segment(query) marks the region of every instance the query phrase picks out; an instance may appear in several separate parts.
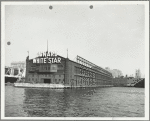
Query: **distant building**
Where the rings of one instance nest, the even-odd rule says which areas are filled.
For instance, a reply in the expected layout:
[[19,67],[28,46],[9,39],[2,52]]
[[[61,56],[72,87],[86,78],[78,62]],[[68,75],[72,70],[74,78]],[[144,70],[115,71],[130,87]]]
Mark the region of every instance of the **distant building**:
[[116,78],[117,77],[121,77],[123,75],[121,71],[117,69],[113,69],[112,71],[112,75]]
[[113,78],[116,78],[124,76],[123,75],[121,71],[117,69],[113,69],[112,71],[109,67],[106,67],[105,69],[110,72],[112,73]]
[[19,75],[23,77],[25,77],[26,67],[26,62],[24,61],[15,61],[17,62],[12,62],[11,65],[10,69],[11,67],[11,74],[14,75]]
[[25,61],[15,61],[17,62],[12,62],[11,65],[11,67],[15,68],[19,68],[23,69],[26,68],[26,64]]
[[123,78],[114,78],[112,79],[113,85],[118,87],[129,86],[133,86],[142,81],[143,80],[145,79],[143,78],[139,78],[129,77],[125,78],[127,77]]
[[141,74],[140,69],[137,69],[135,73],[135,78],[141,78]]

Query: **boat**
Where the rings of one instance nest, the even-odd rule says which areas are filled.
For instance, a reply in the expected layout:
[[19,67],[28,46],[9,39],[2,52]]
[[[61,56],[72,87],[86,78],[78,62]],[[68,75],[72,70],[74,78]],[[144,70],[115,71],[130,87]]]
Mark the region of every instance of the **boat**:
[[13,83],[17,82],[18,78],[17,76],[9,75],[5,75],[5,83]]

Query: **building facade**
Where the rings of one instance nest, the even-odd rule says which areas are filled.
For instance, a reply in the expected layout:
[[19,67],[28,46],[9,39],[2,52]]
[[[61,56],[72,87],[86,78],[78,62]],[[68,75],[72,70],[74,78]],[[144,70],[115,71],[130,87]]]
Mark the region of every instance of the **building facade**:
[[142,81],[143,80],[145,79],[143,78],[138,78],[130,77],[127,77],[123,78],[113,78],[112,80],[113,86],[121,87],[128,86],[133,86],[138,83]]
[[26,68],[26,64],[25,61],[15,61],[17,62],[12,62],[11,65],[11,67],[16,68],[22,68],[22,69]]
[[[35,61],[35,59],[29,59],[29,56],[27,57],[26,62],[26,78],[25,82],[28,83],[42,83],[59,84],[63,84],[72,87],[84,87],[101,86],[105,86],[112,85],[112,74],[104,69],[100,67],[95,65],[88,61],[78,56],[78,58],[77,62],[72,61],[67,58],[62,57],[57,55],[57,56],[52,59],[53,58],[48,58],[46,59],[50,61],[46,61],[45,59],[38,59],[41,57],[37,57]],[[36,63],[33,62],[38,62]]]
[[141,78],[141,74],[140,69],[137,69],[135,73],[135,78]]

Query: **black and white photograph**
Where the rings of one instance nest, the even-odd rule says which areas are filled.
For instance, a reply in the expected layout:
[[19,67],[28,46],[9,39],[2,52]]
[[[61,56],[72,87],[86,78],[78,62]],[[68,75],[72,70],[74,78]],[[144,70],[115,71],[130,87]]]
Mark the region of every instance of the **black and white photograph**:
[[22,119],[29,120],[69,120],[137,120],[149,120],[149,1],[11,1],[3,1],[1,4],[1,86],[1,119],[11,119],[18,120]]

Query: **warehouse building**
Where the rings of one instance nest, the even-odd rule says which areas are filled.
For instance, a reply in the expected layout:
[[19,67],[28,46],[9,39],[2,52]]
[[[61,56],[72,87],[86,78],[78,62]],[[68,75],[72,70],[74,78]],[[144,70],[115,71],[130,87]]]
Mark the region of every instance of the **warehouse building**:
[[86,60],[79,56],[77,56],[76,61],[76,62],[73,61],[50,52],[46,52],[44,53],[40,53],[39,56],[33,59],[29,59],[29,56],[27,57],[26,62],[26,83],[42,83],[57,84],[61,84],[66,85],[72,87],[84,87],[103,86],[111,86],[112,84],[112,74],[106,70]]

